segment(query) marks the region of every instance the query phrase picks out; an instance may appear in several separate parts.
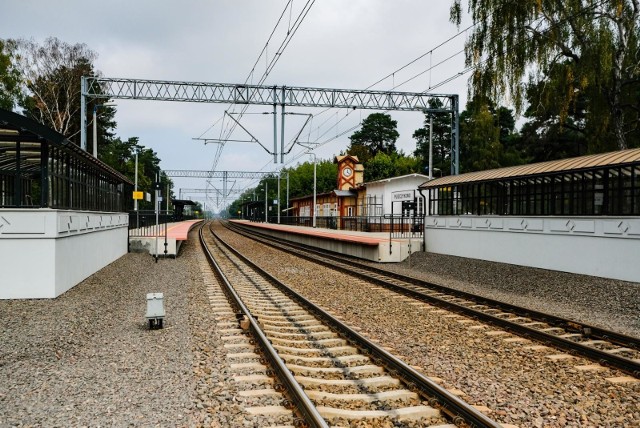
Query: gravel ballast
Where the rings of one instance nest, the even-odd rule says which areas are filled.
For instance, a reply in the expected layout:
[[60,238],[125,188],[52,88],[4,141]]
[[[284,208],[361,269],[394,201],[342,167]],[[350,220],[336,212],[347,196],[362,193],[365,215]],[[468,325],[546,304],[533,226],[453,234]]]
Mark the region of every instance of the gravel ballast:
[[[247,415],[237,397],[237,388],[230,380],[232,374],[206,293],[200,263],[203,257],[193,231],[177,259],[160,259],[157,264],[148,254],[127,254],[54,300],[0,300],[0,426],[254,426],[256,421]],[[308,295],[370,336],[431,376],[440,377],[445,386],[463,391],[465,400],[491,408],[490,417],[524,427],[561,426],[632,426],[640,420],[639,384],[613,384],[604,380],[616,371],[582,372],[572,368],[584,360],[554,362],[516,342],[504,348],[500,337],[492,337],[449,318],[381,292],[360,290],[339,274],[286,257],[234,238],[240,247]],[[397,265],[385,265],[389,269],[406,270],[430,280],[470,291],[476,289],[498,299],[527,304],[640,337],[638,314],[640,294],[639,284],[537,270],[514,267],[417,252],[410,260]],[[167,315],[164,329],[149,330],[145,321],[146,293],[164,292]]]
[[433,253],[420,252],[412,254],[410,258],[398,264],[384,264],[383,268],[419,278],[442,285],[520,306],[593,325],[635,337],[640,337],[640,283],[617,280],[486,261]]
[[[221,231],[226,238],[264,268],[305,296],[342,319],[376,342],[391,349],[405,361],[449,388],[469,403],[486,408],[489,416],[500,422],[525,427],[599,426],[612,427],[638,426],[640,422],[640,384],[637,380],[618,383],[610,379],[624,376],[619,371],[604,368],[583,370],[579,367],[593,365],[592,361],[564,354],[559,350],[545,347],[538,343],[523,340],[489,326],[425,305],[346,275],[329,271],[312,263],[289,256],[278,256],[276,251],[259,245],[225,231]],[[447,263],[448,272],[440,265],[438,274],[450,281],[465,285],[456,275],[466,272],[473,278],[473,263]],[[606,306],[615,314],[616,306],[607,302],[607,292],[600,292],[592,303],[593,307]],[[482,267],[484,278],[499,278],[501,273]],[[561,291],[546,295],[541,292],[539,299],[555,300]],[[571,301],[563,299],[565,306],[572,308]],[[522,281],[535,284],[535,279],[528,278]],[[411,270],[417,266],[414,254]],[[507,293],[517,295],[517,287]],[[631,319],[637,312],[625,313]],[[601,312],[603,319],[611,315]],[[545,275],[552,276],[552,272],[544,271]],[[438,259],[442,264],[449,261]]]

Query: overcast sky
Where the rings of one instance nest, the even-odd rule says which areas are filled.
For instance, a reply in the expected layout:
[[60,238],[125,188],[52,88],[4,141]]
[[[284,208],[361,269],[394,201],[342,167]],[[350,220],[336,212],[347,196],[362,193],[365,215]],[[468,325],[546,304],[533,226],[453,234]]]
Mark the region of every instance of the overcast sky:
[[[89,1],[3,0],[0,18],[0,38],[31,38],[39,42],[52,35],[70,44],[85,43],[98,54],[96,69],[105,77],[113,77],[225,83],[243,83],[248,77],[288,0],[186,0],[176,1],[138,0],[93,2]],[[263,84],[348,89],[364,89],[455,35],[459,30],[448,21],[450,1],[390,0],[316,0]],[[217,138],[221,135],[224,111],[234,109],[230,105],[126,100],[117,100],[117,135],[123,139],[139,136],[141,144],[157,151],[163,169],[211,170],[219,145],[192,140],[197,137]],[[464,69],[464,54],[453,55],[462,49],[466,36],[462,35],[372,88],[386,91],[454,55],[452,59],[396,89],[411,92],[422,92]],[[351,112],[346,118],[345,110],[288,109],[292,112],[313,113],[313,119],[303,132],[301,140],[327,142],[315,150],[319,158],[330,159],[348,146],[352,131],[336,138],[373,112],[368,110]],[[244,171],[275,171],[283,166],[257,144],[228,142],[223,149],[215,170]],[[308,1],[295,0],[287,11],[255,69],[253,83],[257,81]],[[423,124],[424,114],[417,112],[389,112],[398,123],[400,137],[396,145],[408,155],[416,149],[411,134]],[[242,117],[241,124],[268,148],[273,146],[273,115],[252,114]],[[433,90],[437,93],[460,94],[461,111],[466,103],[467,74]],[[285,142],[289,143],[300,130],[305,116],[286,116]],[[175,194],[182,188],[205,188],[206,180],[175,178]],[[304,149],[296,146],[284,161],[292,165],[311,158],[299,155]],[[254,181],[239,181],[228,184],[236,189],[253,187]],[[230,139],[246,140],[249,136],[238,127]],[[268,107],[251,106],[248,113],[270,112]],[[223,207],[220,201],[209,201],[206,206],[217,211]],[[222,188],[221,181],[212,181],[213,187]],[[460,28],[466,28],[470,22],[463,22]],[[197,200],[199,195],[186,195]]]

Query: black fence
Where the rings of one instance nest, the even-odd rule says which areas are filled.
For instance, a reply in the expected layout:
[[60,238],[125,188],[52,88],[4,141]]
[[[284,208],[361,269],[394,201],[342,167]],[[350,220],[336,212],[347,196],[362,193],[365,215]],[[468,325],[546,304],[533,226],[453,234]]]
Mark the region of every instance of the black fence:
[[489,215],[512,216],[636,216],[640,215],[640,161],[630,165],[602,166],[585,170],[557,172],[525,177],[510,177],[479,182],[470,182],[447,184],[429,189],[429,215]]
[[0,208],[46,208],[114,212],[125,212],[132,206],[131,192],[133,185],[128,178],[101,162],[54,131],[25,117],[0,108]]
[[[316,227],[319,228],[367,232],[382,232],[389,233],[393,237],[399,238],[410,237],[422,237],[424,232],[424,217],[396,216],[386,215],[382,216],[324,217],[316,217]],[[313,217],[284,216],[280,216],[280,224],[300,226],[313,227]],[[269,223],[278,223],[277,217],[269,217]]]

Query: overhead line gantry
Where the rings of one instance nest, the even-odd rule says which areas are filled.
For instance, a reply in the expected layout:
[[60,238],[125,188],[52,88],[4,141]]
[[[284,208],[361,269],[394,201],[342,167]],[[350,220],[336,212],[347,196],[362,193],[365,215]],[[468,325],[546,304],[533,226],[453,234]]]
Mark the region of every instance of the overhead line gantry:
[[[274,162],[277,163],[277,106],[281,105],[281,162],[284,162],[284,120],[285,106],[294,107],[314,107],[383,110],[392,111],[422,111],[426,113],[450,113],[452,129],[451,136],[452,159],[451,168],[452,174],[457,174],[459,169],[459,98],[457,94],[437,94],[390,91],[340,89],[215,83],[153,80],[83,76],[81,80],[81,147],[86,150],[87,145],[86,126],[86,110],[87,98],[129,99],[141,100],[268,105],[272,105],[274,109]],[[442,100],[442,108],[430,108],[429,101],[433,99]]]

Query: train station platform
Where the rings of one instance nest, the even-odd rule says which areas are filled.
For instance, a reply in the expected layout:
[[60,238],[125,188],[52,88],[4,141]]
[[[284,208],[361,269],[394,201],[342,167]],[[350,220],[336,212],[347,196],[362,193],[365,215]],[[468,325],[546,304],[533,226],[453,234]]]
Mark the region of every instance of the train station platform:
[[168,223],[131,229],[129,231],[129,251],[134,252],[148,252],[152,255],[177,257],[181,244],[188,239],[188,234],[191,229],[203,220],[197,219],[178,222]]
[[268,223],[257,223],[244,220],[230,220],[233,224],[260,232],[268,235],[298,243],[336,252],[371,261],[384,263],[393,262],[401,262],[414,252],[423,251],[423,237],[402,238],[392,237],[389,232],[365,232],[284,225]]

